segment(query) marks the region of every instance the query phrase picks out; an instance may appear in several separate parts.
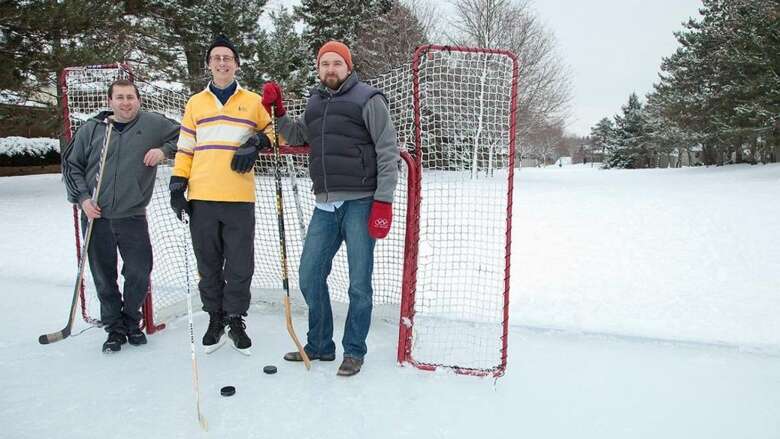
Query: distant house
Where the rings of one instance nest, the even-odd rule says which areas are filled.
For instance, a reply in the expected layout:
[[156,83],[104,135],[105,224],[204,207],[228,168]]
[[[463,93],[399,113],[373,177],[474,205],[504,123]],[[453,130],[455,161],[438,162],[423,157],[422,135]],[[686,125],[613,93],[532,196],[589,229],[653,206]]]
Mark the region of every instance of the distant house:
[[573,164],[602,163],[604,159],[604,153],[603,148],[588,144],[583,144],[575,150],[571,158]]
[[27,101],[8,91],[0,90],[0,137],[8,137],[15,136],[31,138],[43,137],[48,138],[57,138],[61,130],[58,122],[56,106],[48,107],[38,103]]

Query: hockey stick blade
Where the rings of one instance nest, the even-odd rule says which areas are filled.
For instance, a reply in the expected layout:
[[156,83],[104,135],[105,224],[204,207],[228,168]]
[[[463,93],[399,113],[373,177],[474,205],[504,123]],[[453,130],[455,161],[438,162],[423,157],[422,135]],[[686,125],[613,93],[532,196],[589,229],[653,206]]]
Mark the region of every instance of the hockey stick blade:
[[[62,330],[55,332],[41,335],[38,340],[40,344],[44,345],[60,341],[71,335],[72,328],[75,318],[77,307],[79,290],[83,279],[85,254],[86,250],[86,245],[82,250],[82,257],[79,266],[79,271],[77,275],[76,283],[74,288],[68,322]],[[91,231],[92,225],[90,221],[88,228],[88,235],[84,242],[88,242]]]
[[39,344],[48,344],[60,341],[70,336],[75,319],[77,308],[79,293],[83,280],[86,260],[86,256],[93,226],[93,221],[90,221],[88,226],[87,231],[81,251],[81,257],[79,262],[79,266],[73,293],[68,321],[63,329],[53,333],[41,335],[39,338]]
[[291,307],[289,295],[284,298],[286,326],[289,334],[293,340],[307,370],[311,370],[311,364],[310,360],[308,356],[295,333],[292,322],[291,313]]
[[59,331],[53,333],[40,335],[38,340],[40,344],[46,345],[52,343],[63,340],[69,336],[71,332],[71,328],[69,326]]

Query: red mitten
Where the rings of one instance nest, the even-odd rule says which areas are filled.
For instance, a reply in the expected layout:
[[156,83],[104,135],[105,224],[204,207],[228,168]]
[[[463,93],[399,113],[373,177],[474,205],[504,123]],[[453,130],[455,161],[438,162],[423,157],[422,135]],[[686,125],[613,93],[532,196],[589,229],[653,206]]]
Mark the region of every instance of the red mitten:
[[385,202],[374,200],[371,209],[369,216],[368,227],[368,232],[371,237],[375,239],[381,239],[386,237],[389,233],[392,221],[392,204]]
[[274,107],[276,117],[280,117],[285,116],[286,110],[283,104],[281,87],[275,82],[271,81],[263,84],[262,103],[269,115],[271,115],[271,107]]

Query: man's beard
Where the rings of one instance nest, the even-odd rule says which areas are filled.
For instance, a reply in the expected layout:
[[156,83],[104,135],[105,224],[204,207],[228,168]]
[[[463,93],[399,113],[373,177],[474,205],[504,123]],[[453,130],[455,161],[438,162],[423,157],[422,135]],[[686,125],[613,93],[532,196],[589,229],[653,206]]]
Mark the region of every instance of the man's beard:
[[340,80],[337,76],[327,76],[326,78],[321,81],[321,82],[329,88],[333,90],[338,90],[343,83],[346,78],[344,80]]

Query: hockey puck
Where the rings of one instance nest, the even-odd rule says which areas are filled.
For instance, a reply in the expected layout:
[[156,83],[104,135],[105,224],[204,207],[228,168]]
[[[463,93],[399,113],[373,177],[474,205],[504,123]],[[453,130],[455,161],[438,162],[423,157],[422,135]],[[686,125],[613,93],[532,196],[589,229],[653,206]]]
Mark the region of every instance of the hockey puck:
[[276,366],[270,365],[268,365],[263,368],[263,372],[267,374],[273,374],[277,373],[277,369]]
[[228,397],[233,395],[237,392],[234,386],[225,386],[220,389],[220,394],[225,397]]

